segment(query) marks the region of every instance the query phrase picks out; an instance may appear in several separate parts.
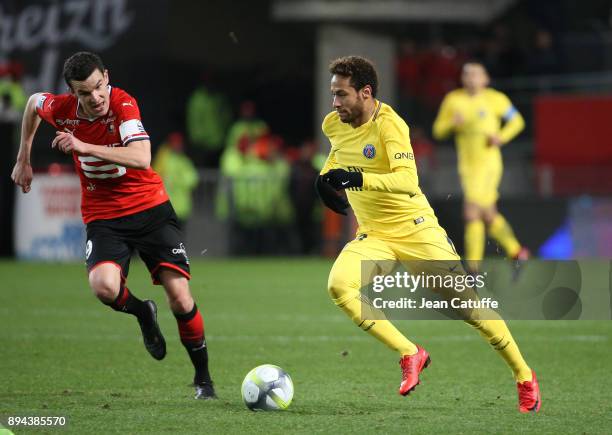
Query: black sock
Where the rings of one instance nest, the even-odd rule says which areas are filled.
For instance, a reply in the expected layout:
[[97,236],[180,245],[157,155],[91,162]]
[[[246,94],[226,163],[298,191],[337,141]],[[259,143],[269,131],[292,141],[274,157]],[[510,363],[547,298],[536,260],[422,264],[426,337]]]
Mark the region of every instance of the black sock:
[[203,327],[203,322],[200,313],[195,305],[190,312],[182,314],[178,313],[174,313],[178,326],[182,344],[183,344],[191,360],[195,370],[194,383],[198,384],[203,382],[212,383],[208,368],[208,355]]
[[195,369],[194,384],[199,384],[204,382],[208,383],[212,383],[208,368],[208,356],[205,339],[202,343],[193,343],[183,342],[189,356]]
[[112,303],[108,304],[113,310],[128,313],[134,315],[139,319],[147,319],[148,317],[149,311],[145,303],[129,292],[128,288],[121,285],[119,293],[116,299]]

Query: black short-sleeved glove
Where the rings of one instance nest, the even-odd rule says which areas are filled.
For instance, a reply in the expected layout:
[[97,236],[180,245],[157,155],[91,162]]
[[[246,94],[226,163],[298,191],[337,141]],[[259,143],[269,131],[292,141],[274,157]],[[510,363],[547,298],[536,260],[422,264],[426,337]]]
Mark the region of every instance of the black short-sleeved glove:
[[341,169],[333,169],[328,172],[322,175],[324,181],[330,185],[336,190],[340,190],[355,187],[363,187],[363,177],[361,172],[349,172],[345,170]]
[[315,185],[315,189],[319,197],[322,201],[326,207],[339,214],[347,215],[346,209],[349,207],[349,203],[344,197],[339,195],[330,184],[324,182],[322,177],[323,176],[319,175],[316,180]]

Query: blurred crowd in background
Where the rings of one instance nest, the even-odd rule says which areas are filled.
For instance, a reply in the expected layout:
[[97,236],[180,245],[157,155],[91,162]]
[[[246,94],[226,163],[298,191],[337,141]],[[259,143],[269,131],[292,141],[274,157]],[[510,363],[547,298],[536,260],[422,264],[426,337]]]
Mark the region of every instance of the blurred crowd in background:
[[[247,98],[236,98],[236,93],[225,71],[211,67],[200,71],[198,78],[191,83],[185,99],[177,103],[183,107],[173,128],[153,138],[154,168],[162,175],[179,217],[186,226],[194,210],[194,193],[199,190],[206,193],[199,196],[212,204],[214,218],[229,225],[229,255],[270,254],[311,254],[325,251],[324,212],[311,187],[326,158],[328,145],[315,142],[316,132],[300,137],[286,138],[275,129],[276,124],[259,113],[262,102],[257,93]],[[572,19],[567,9],[561,14],[554,1],[523,2],[495,22],[480,26],[421,26],[422,32],[411,31],[410,26],[389,26],[395,34],[396,48],[397,110],[410,124],[412,143],[420,173],[421,184],[425,186],[435,174],[440,146],[431,139],[431,126],[441,100],[447,92],[458,87],[461,67],[468,60],[477,59],[485,64],[493,80],[492,84],[508,93],[515,102],[512,84],[520,77],[548,77],[581,72],[603,72],[612,64],[612,49],[604,36],[610,32],[609,16]],[[2,141],[11,141],[15,147],[2,147],[2,161],[13,161],[18,139],[18,126],[27,96],[21,81],[25,68],[19,60],[0,57],[0,134]],[[270,100],[266,100],[267,113],[282,118],[279,114],[287,109],[280,102],[270,108]],[[296,109],[307,111],[303,122],[311,122],[313,101],[308,101]],[[546,80],[535,80],[537,91],[546,90]],[[5,178],[0,185],[0,189],[14,189]],[[529,128],[530,118],[529,108],[524,113]],[[312,83],[312,72],[308,72],[305,79]],[[519,110],[524,110],[517,98]],[[6,221],[6,212],[0,218]]]

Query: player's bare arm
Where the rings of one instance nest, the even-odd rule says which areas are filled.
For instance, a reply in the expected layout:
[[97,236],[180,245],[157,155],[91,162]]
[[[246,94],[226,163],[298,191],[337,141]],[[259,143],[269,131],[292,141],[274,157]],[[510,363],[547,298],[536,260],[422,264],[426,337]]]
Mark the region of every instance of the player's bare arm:
[[151,146],[149,140],[144,140],[132,141],[125,147],[107,147],[86,143],[78,139],[69,132],[56,132],[56,136],[52,143],[52,147],[56,148],[65,153],[70,153],[75,152],[81,155],[86,155],[96,157],[103,160],[136,169],[149,169],[151,158]]
[[41,119],[36,111],[36,103],[40,94],[37,93],[30,96],[23,114],[20,145],[15,165],[12,172],[11,177],[15,184],[21,187],[24,194],[30,192],[33,175],[30,158],[33,139],[41,121]]

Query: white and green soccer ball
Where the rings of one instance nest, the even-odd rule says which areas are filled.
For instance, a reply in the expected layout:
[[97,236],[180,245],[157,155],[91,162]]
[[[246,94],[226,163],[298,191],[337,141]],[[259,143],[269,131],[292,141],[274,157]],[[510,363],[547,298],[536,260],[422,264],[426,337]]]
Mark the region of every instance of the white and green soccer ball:
[[252,369],[246,376],[242,384],[242,396],[245,403],[248,408],[255,411],[283,410],[287,409],[291,402],[293,397],[294,391],[293,383],[290,376],[281,368],[275,365],[265,364]]

